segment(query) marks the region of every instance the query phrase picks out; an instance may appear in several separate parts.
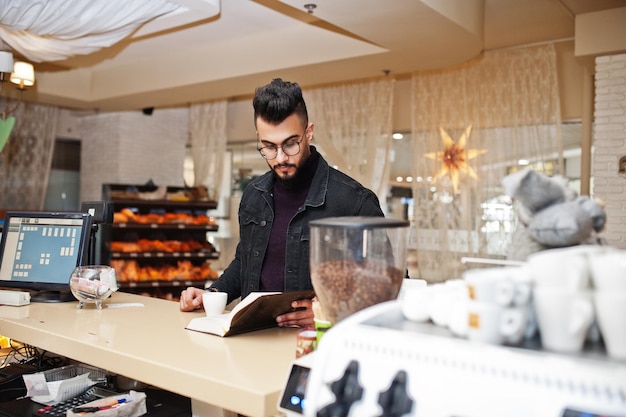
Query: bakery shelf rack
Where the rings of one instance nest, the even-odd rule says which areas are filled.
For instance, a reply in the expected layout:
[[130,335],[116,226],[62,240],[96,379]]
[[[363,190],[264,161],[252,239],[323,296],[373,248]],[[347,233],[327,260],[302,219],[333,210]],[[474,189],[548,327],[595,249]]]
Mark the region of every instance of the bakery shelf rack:
[[113,223],[102,226],[100,245],[101,262],[115,267],[119,287],[122,291],[175,299],[182,288],[189,286],[203,287],[206,281],[215,279],[217,274],[211,267],[211,260],[219,259],[219,253],[210,242],[209,234],[218,230],[217,221],[206,213],[218,207],[216,202],[208,199],[203,189],[169,186],[118,184],[102,184],[102,198],[109,203],[114,212]]

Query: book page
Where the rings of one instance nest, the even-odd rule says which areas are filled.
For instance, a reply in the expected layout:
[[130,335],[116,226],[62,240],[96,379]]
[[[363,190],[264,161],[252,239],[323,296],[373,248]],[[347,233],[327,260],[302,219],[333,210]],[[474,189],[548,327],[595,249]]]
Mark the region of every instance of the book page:
[[247,306],[251,304],[260,297],[275,294],[282,294],[279,292],[252,292],[247,296],[240,302],[236,305],[230,313],[231,319],[240,311],[247,307]]
[[205,316],[192,319],[186,327],[186,329],[209,333],[220,336],[224,336],[228,331],[230,327],[231,314],[227,313],[225,314],[209,317]]

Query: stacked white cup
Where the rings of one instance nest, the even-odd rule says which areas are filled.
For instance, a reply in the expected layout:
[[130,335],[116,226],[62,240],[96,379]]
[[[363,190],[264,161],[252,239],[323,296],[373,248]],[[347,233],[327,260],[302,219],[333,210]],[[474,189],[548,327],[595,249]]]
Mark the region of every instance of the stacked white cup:
[[609,356],[620,359],[626,359],[626,250],[613,249],[596,254],[590,258],[590,267],[594,292],[593,296],[596,316],[606,347]]
[[532,312],[532,282],[528,269],[524,266],[500,266],[467,270],[463,274],[463,279],[467,283],[468,291],[467,316],[468,324],[467,339],[494,344],[518,345],[533,333],[534,323]]
[[581,351],[590,328],[594,322],[595,315],[593,305],[593,297],[591,286],[590,259],[606,251],[602,246],[580,245],[566,248],[551,249],[535,253],[528,258],[528,263],[534,283],[534,304],[542,345],[545,349],[560,352],[569,353]]
[[427,281],[420,279],[405,278],[402,283],[398,298],[401,302],[402,310],[404,315],[407,320],[418,322],[426,321],[430,319],[429,312],[429,302]]
[[467,288],[465,282],[460,279],[451,279],[444,282],[427,285],[427,281],[419,279],[405,279],[398,298],[401,302],[402,311],[405,318],[410,321],[419,322],[432,321],[436,326],[447,328],[456,336],[465,337],[467,330],[467,311],[466,306],[467,302]]

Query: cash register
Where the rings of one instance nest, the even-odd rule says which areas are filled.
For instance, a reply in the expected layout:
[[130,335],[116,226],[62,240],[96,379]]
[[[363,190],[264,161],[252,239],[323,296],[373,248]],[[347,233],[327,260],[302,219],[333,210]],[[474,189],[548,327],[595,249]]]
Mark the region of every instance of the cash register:
[[553,417],[626,417],[626,361],[608,358],[602,346],[587,346],[583,353],[567,355],[544,351],[536,341],[520,347],[491,345],[455,337],[447,329],[430,324],[407,321],[402,314],[400,302],[394,300],[369,307],[341,321],[327,332],[315,352],[294,362],[277,406],[289,416],[321,417],[338,416],[501,417],[526,417],[530,416]]

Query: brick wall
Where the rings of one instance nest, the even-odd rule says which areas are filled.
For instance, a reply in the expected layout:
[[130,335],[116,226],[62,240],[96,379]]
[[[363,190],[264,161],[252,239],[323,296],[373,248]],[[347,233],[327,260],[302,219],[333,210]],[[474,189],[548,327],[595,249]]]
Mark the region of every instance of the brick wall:
[[626,54],[605,56],[596,59],[595,92],[595,120],[593,138],[594,147],[593,166],[593,172],[594,196],[606,201],[607,223],[603,236],[609,245],[626,249],[626,175],[618,173],[619,167],[619,159],[626,154]]
[[151,116],[144,115],[141,111],[106,113],[83,117],[78,124],[81,140],[81,177],[80,196],[81,201],[101,200],[101,187],[103,183],[143,184],[152,179],[156,185],[166,185],[183,186],[183,164],[188,133],[188,108],[155,110]]

